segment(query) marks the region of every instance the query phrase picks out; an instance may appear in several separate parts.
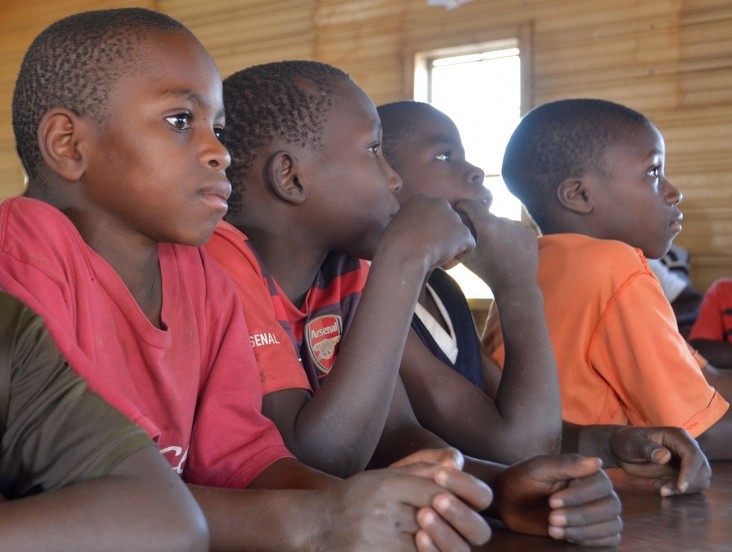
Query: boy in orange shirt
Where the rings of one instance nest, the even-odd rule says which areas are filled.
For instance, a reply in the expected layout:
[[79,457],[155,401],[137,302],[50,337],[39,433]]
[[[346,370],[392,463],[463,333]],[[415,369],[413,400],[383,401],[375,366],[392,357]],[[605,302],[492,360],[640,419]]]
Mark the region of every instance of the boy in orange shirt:
[[[539,281],[544,295],[546,316],[559,370],[564,420],[579,424],[669,425],[683,428],[695,437],[710,458],[732,458],[732,415],[725,400],[704,378],[705,362],[691,351],[677,329],[674,314],[645,258],[662,257],[681,228],[682,214],[677,207],[683,196],[665,177],[665,144],[659,131],[645,116],[624,106],[603,100],[578,99],[553,102],[536,108],[523,118],[508,143],[503,164],[503,176],[510,191],[517,196],[541,231],[539,258]],[[496,325],[489,320],[486,339],[501,362],[504,348]]]

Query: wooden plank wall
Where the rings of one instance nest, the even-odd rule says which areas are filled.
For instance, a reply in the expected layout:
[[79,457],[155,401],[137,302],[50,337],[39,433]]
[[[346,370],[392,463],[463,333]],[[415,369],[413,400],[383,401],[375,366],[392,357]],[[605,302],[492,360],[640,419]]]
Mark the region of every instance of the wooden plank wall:
[[475,0],[453,11],[427,6],[425,0],[165,0],[142,2],[74,0],[0,0],[0,198],[22,191],[22,174],[15,156],[10,126],[9,101],[20,58],[31,39],[51,21],[67,14],[86,9],[142,4],[166,12],[187,24],[208,47],[225,75],[248,65],[282,59],[316,59],[339,66],[348,72],[378,103],[412,96],[413,57],[416,52],[509,37],[523,33],[530,50],[524,110],[543,102],[564,97],[598,97],[622,102],[647,114],[661,130],[667,140],[667,173],[684,194],[685,230],[676,241],[692,253],[694,284],[704,290],[715,277],[732,276],[732,30],[732,0],[616,0],[607,3],[594,0]]

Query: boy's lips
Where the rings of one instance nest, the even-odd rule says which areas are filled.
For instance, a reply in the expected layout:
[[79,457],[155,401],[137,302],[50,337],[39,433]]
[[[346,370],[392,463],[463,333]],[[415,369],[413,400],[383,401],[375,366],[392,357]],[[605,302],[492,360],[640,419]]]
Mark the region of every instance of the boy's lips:
[[217,182],[202,189],[200,193],[208,203],[212,204],[214,208],[223,210],[225,212],[228,208],[227,201],[231,193],[231,184],[226,180]]
[[683,214],[680,213],[678,216],[671,220],[669,224],[670,227],[677,232],[681,232],[682,228],[681,222],[683,221]]

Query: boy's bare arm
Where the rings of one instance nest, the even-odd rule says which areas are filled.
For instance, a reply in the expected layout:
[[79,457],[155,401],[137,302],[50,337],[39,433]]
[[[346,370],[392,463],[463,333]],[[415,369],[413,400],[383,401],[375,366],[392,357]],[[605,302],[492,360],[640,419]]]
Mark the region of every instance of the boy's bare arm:
[[702,373],[709,384],[717,390],[720,395],[728,401],[732,401],[732,372],[723,369],[719,369],[710,362],[702,369]]
[[[307,464],[340,476],[346,476],[363,469],[373,453],[384,425],[397,376],[399,363],[420,289],[428,271],[471,249],[474,244],[473,238],[458,216],[444,200],[421,196],[410,201],[397,213],[385,232],[374,256],[368,279],[352,324],[342,342],[334,367],[316,394],[308,400],[304,393],[294,396],[292,391],[273,393],[265,398],[263,412],[275,421],[291,451]],[[287,403],[291,398],[297,401],[296,407]]]
[[525,424],[520,430],[512,426],[511,419],[502,412],[492,398],[459,374],[444,364],[427,349],[414,331],[410,331],[403,358],[400,372],[419,423],[468,455],[506,464],[510,464],[531,456],[555,452],[557,438],[541,420]]
[[118,464],[109,476],[69,486],[62,489],[22,499],[0,503],[0,548],[4,550],[25,551],[49,550],[108,551],[176,552],[208,550],[208,533],[205,519],[195,502],[154,445],[139,450]]
[[732,408],[728,408],[724,415],[712,426],[703,433],[697,437],[697,441],[704,452],[710,460],[728,460],[732,459]]
[[[277,462],[260,475],[249,490],[244,491],[191,486],[192,490],[207,517],[212,537],[212,550],[238,550],[245,549],[268,550],[415,550],[415,538],[426,539],[442,551],[465,549],[486,542],[491,534],[488,524],[474,512],[488,506],[492,496],[488,488],[446,462],[431,462],[433,455],[426,453],[412,460],[406,458],[404,465],[386,470],[374,470],[359,474],[347,480],[340,480],[322,475],[311,478],[315,471],[293,461]],[[301,489],[283,489],[282,484],[291,485],[298,479]],[[444,510],[444,518],[433,513]]]
[[[558,452],[561,435],[561,404],[557,372],[544,314],[543,299],[536,277],[538,261],[537,240],[533,230],[518,222],[496,217],[489,212],[487,206],[479,202],[462,201],[455,207],[466,215],[476,234],[476,250],[462,261],[492,288],[500,313],[506,351],[505,367],[494,399],[487,395],[468,388],[468,383],[446,369],[417,341],[410,338],[402,365],[405,383],[419,419],[428,416],[431,429],[471,454],[511,464],[530,455]],[[475,421],[471,424],[454,424],[457,419]],[[419,391],[413,391],[412,385],[420,385]]]
[[728,369],[732,368],[732,343],[702,339],[696,339],[689,342],[706,359],[715,367],[723,369]]

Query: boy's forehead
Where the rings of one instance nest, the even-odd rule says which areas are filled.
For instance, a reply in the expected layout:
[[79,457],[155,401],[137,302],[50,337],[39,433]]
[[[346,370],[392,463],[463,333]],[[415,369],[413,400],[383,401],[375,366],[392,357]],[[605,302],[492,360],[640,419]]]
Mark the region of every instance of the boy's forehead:
[[608,150],[623,150],[631,152],[635,155],[649,156],[665,154],[665,143],[663,137],[658,129],[652,123],[643,124],[627,125],[619,138]]
[[407,134],[416,147],[423,149],[446,145],[454,147],[462,147],[460,136],[454,124],[447,124],[446,118],[440,118],[433,116],[420,119],[414,127],[414,131]]
[[331,126],[339,126],[341,119],[349,119],[355,117],[359,119],[367,120],[370,127],[374,129],[381,129],[381,122],[374,104],[369,95],[355,83],[347,80],[343,80],[336,83],[336,92],[334,96],[333,106],[335,110],[326,120],[326,124],[331,124]]
[[156,30],[151,32],[140,42],[135,64],[132,74],[148,77],[140,83],[144,87],[155,91],[160,95],[187,95],[194,97],[196,91],[214,84],[221,89],[221,78],[215,63],[203,46],[189,32],[177,32],[173,33]]

